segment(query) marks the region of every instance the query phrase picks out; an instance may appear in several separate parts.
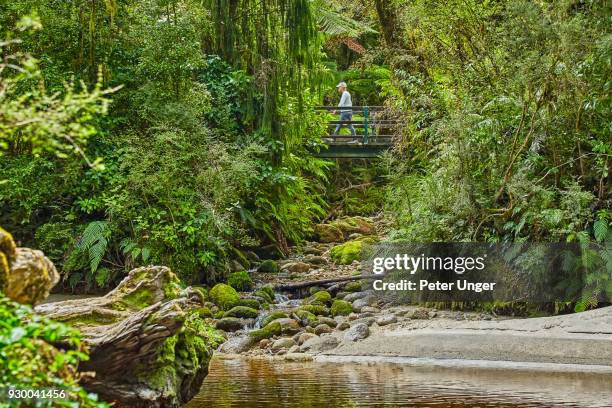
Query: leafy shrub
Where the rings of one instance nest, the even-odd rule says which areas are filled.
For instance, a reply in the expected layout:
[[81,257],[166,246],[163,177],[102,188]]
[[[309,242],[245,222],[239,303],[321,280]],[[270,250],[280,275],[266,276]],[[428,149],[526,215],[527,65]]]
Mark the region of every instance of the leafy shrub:
[[[106,403],[99,402],[96,395],[88,393],[79,386],[77,368],[80,361],[86,361],[88,357],[81,342],[81,337],[78,330],[35,314],[30,307],[18,304],[3,296],[0,299],[0,320],[3,324],[0,328],[0,381],[4,386],[17,389],[34,388],[52,388],[66,391],[66,399],[41,401],[38,406],[60,406],[71,407],[77,405],[81,407],[108,407]],[[20,407],[25,401],[11,400],[10,406]],[[61,349],[52,344],[62,343]]]

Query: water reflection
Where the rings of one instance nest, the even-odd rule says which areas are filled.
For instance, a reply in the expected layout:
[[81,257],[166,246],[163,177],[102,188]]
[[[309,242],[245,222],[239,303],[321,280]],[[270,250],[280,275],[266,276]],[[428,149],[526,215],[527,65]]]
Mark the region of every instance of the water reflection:
[[223,359],[217,358],[212,361],[209,374],[205,381],[201,391],[186,407],[192,408],[251,407],[410,407],[610,407],[612,400],[612,374],[573,374],[547,373],[528,371],[463,368],[417,367],[387,363],[323,363],[319,362],[293,363],[255,359]]

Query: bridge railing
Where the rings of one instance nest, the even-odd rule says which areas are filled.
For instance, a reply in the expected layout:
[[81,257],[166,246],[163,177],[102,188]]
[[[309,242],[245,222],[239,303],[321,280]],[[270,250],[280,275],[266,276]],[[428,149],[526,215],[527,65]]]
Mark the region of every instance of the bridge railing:
[[363,130],[363,134],[357,136],[334,134],[332,131],[328,136],[332,141],[333,144],[345,144],[347,140],[358,141],[360,138],[362,144],[370,144],[370,142],[387,145],[391,144],[393,134],[388,134],[380,133],[380,130],[389,129],[400,123],[400,121],[391,119],[385,119],[380,116],[385,107],[381,106],[354,106],[350,107],[326,106],[317,106],[315,110],[331,112],[335,111],[339,114],[340,110],[346,111],[350,109],[353,114],[358,114],[363,119],[346,121],[336,120],[332,120],[328,122],[330,130],[339,125],[353,125],[354,128]]

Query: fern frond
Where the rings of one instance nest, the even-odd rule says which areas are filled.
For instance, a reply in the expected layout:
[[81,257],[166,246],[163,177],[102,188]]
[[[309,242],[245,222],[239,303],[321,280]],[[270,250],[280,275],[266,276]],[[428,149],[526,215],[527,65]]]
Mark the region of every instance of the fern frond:
[[376,31],[364,24],[330,9],[328,3],[321,0],[313,0],[313,9],[317,23],[321,31],[330,35],[340,35],[352,37],[357,37],[364,33],[376,33]]

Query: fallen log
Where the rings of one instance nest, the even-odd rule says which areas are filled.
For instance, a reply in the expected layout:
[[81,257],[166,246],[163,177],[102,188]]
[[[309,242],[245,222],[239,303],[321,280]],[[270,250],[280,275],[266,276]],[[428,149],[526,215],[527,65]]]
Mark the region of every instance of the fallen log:
[[80,384],[87,390],[97,393],[103,401],[115,402],[115,407],[178,407],[189,401],[199,390],[208,370],[208,363],[214,350],[221,340],[220,336],[199,317],[198,310],[204,303],[200,292],[191,288],[181,289],[177,276],[166,267],[152,266],[133,270],[115,289],[103,297],[72,300],[43,304],[36,307],[35,311],[58,321],[67,322],[81,330],[84,343],[88,346],[90,359],[80,365],[79,372],[95,372],[94,376],[84,375]]
[[320,286],[337,283],[350,281],[361,280],[367,280],[374,279],[376,276],[368,275],[360,275],[356,276],[351,276],[318,280],[300,282],[288,284],[275,285],[274,290],[279,291],[287,291],[289,292],[296,291],[314,286]]

